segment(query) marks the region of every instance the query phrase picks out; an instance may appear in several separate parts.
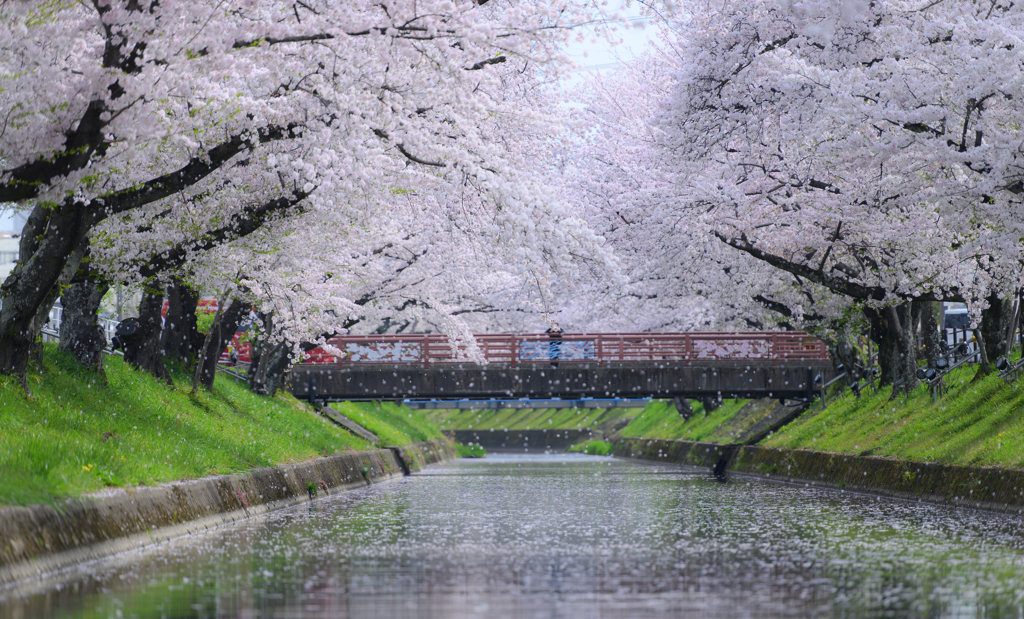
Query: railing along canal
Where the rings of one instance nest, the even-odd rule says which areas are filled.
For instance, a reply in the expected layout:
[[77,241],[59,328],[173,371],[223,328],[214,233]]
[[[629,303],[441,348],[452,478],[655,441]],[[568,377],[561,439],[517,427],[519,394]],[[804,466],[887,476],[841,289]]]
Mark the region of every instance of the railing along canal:
[[805,332],[699,332],[677,333],[565,333],[558,340],[546,334],[475,335],[479,355],[475,359],[467,345],[453,345],[447,336],[434,334],[347,336],[332,338],[328,343],[345,353],[339,356],[324,352],[307,356],[303,363],[345,366],[364,364],[418,365],[426,368],[436,364],[482,361],[516,367],[521,363],[547,362],[551,361],[588,363],[678,361],[688,364],[697,361],[753,361],[775,363],[782,361],[823,361],[829,358],[825,343]]

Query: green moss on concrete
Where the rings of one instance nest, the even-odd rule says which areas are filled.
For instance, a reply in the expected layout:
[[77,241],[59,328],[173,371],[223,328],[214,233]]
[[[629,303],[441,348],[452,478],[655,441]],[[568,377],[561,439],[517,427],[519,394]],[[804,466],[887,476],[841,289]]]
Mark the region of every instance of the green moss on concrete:
[[595,440],[590,440],[570,447],[567,451],[581,453],[591,455],[610,455],[613,449],[613,444],[607,441]]
[[[372,448],[365,442],[313,412],[307,405],[284,393],[270,399],[250,393],[245,385],[219,375],[213,391],[190,396],[191,377],[182,371],[175,374],[173,387],[127,367],[118,356],[105,360],[106,382],[48,344],[45,351],[44,372],[30,371],[29,382],[34,397],[28,399],[17,379],[0,376],[0,505],[18,505],[53,501],[114,486],[137,486],[243,471],[322,456]],[[438,430],[417,413],[395,406],[366,403],[355,405],[360,422],[388,443],[400,445],[441,436]]]
[[762,444],[771,447],[805,448],[822,451],[895,457],[913,461],[968,465],[996,465],[1024,467],[1024,383],[1008,383],[995,374],[971,384],[976,368],[964,367],[945,379],[948,391],[934,402],[926,386],[921,386],[909,396],[900,396],[890,402],[891,388],[884,388],[875,393],[868,388],[859,400],[849,392],[829,404],[825,411],[814,408]]
[[473,444],[467,445],[456,442],[455,447],[456,455],[461,458],[482,458],[486,457],[486,450],[479,445]]

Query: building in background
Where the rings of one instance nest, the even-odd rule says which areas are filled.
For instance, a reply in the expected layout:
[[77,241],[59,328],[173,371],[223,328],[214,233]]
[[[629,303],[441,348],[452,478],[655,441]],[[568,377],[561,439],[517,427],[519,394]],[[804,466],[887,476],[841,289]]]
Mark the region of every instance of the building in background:
[[0,204],[0,282],[7,278],[17,262],[20,243],[20,235],[26,222],[28,214],[28,210],[16,210],[12,204]]
[[0,281],[6,279],[14,267],[18,259],[20,240],[20,234],[8,231],[6,232],[0,232]]

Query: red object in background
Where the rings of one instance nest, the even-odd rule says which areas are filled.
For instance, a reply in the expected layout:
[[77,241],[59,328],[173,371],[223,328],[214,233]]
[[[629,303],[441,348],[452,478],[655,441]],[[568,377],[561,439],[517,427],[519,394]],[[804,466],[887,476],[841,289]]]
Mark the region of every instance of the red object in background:
[[[202,310],[209,314],[215,313],[218,309],[218,300],[214,298],[203,298],[198,301],[197,310]],[[169,308],[169,301],[165,299],[162,307],[161,314],[163,318],[166,318]]]
[[304,353],[302,357],[301,363],[308,364],[334,364],[338,362],[336,356],[328,352],[321,347],[317,347]]
[[[249,329],[249,323],[235,332],[231,341],[221,354],[217,364],[229,366],[239,363],[251,363],[252,346],[249,341],[241,342],[242,338]],[[301,363],[316,364],[332,364],[337,363],[337,357],[320,347],[317,347],[303,354]],[[197,309],[209,314],[215,313],[218,309],[218,300],[214,298],[203,298],[198,301]],[[169,301],[165,300],[162,309],[162,315],[165,319],[169,309]]]
[[[222,353],[218,361],[218,365],[234,365],[238,363],[251,363],[251,344],[247,341],[241,343],[241,336],[248,330],[248,326],[245,329],[237,331],[229,344]],[[235,352],[234,359],[232,359],[231,351]]]

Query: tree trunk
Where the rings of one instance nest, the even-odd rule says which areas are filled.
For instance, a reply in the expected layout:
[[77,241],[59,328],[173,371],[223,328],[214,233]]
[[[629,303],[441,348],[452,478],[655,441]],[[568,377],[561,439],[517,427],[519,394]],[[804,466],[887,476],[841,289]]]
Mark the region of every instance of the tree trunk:
[[3,302],[0,311],[0,374],[20,376],[24,385],[30,354],[49,311],[60,292],[61,279],[65,285],[77,270],[88,243],[86,233],[91,225],[78,204],[54,208],[38,204],[31,212],[22,233],[18,263],[0,288]]
[[919,384],[916,376],[917,366],[917,357],[916,334],[913,322],[912,304],[907,301],[899,305],[887,307],[887,315],[893,324],[894,336],[897,341],[897,347],[899,354],[899,378],[903,380],[903,391],[908,394]]
[[881,385],[895,385],[898,381],[902,381],[902,389],[909,393],[918,383],[916,376],[916,364],[917,360],[913,332],[911,328],[912,314],[909,301],[895,306],[889,306],[880,311],[865,307],[864,311],[871,324],[870,337],[878,346],[879,364],[881,372]]
[[842,365],[850,377],[857,378],[856,366],[867,364],[862,364],[860,358],[860,353],[850,340],[846,334],[841,333],[834,339],[826,339],[834,369],[838,370],[838,366]]
[[978,370],[973,378],[971,382],[978,381],[989,375],[991,371],[990,360],[987,343],[983,330],[981,327],[973,329],[973,333],[978,347],[978,354],[980,358],[980,362]]
[[161,315],[164,297],[163,288],[151,289],[147,287],[144,291],[139,308],[139,327],[133,335],[125,340],[125,360],[131,365],[171,384],[171,377],[163,362],[161,343]]
[[936,302],[932,301],[926,301],[922,303],[922,336],[927,363],[930,368],[934,368],[937,360],[940,356],[940,344],[938,326],[935,309]]
[[250,364],[248,376],[249,388],[253,393],[262,393],[262,387],[265,374],[265,364],[264,355],[269,353],[272,347],[268,341],[269,334],[273,332],[273,317],[271,313],[262,313],[258,315],[259,328],[254,324],[251,330],[251,341]]
[[898,362],[899,353],[894,340],[889,336],[888,323],[880,311],[870,307],[864,307],[863,311],[869,322],[869,339],[878,346],[878,363],[880,371],[880,386],[891,385],[896,381],[898,372]]
[[70,353],[82,364],[102,374],[102,352],[107,343],[105,332],[98,322],[98,313],[101,302],[109,287],[108,283],[88,276],[72,283],[61,296],[62,314],[59,349]]
[[198,383],[208,390],[212,390],[218,362],[222,353],[230,342],[247,312],[245,304],[240,299],[235,299],[219,314],[210,328],[202,355],[197,364]]
[[983,337],[988,359],[994,359],[1008,354],[1009,349],[1006,339],[1013,316],[1013,301],[1009,299],[1003,299],[992,293],[987,299],[989,307],[983,310],[980,330]]
[[722,400],[716,396],[711,397],[706,397],[701,400],[704,410],[704,414],[706,415],[720,407]]
[[200,298],[199,294],[179,278],[175,278],[167,288],[168,310],[164,329],[161,338],[161,345],[165,357],[182,363],[191,368],[199,354],[203,339],[198,330],[196,312]]
[[673,399],[673,404],[680,416],[685,420],[690,419],[694,413],[692,406],[688,399],[677,397]]
[[1012,317],[1005,337],[1007,349],[1007,356],[1009,357],[1016,346],[1018,329],[1020,319],[1021,305],[1019,294],[1015,296],[1013,303]]
[[259,394],[273,396],[284,384],[286,374],[291,364],[291,355],[292,345],[287,341],[283,341],[267,349],[264,345],[255,374],[250,368],[250,387],[253,392]]
[[919,299],[913,299],[910,304],[910,331],[912,338],[912,343],[914,347],[916,356],[919,358],[923,342],[921,335],[921,319],[923,311],[923,306],[924,302]]

